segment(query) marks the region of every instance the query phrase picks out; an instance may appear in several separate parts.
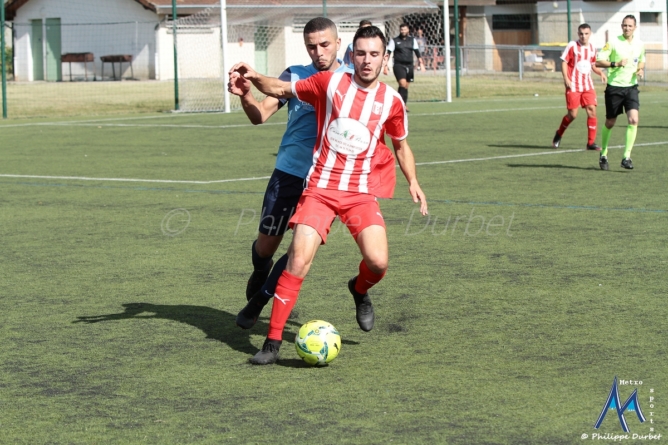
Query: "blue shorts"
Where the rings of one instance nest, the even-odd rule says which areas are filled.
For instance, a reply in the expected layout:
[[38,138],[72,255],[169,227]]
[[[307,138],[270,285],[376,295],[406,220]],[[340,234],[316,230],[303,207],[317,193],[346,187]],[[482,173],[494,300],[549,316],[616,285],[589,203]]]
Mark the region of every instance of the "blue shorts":
[[259,227],[259,232],[265,235],[272,236],[278,236],[283,235],[288,228],[288,224],[290,219],[295,212],[299,200],[304,190],[305,179],[279,170],[275,168],[269,181],[264,197],[260,222]]

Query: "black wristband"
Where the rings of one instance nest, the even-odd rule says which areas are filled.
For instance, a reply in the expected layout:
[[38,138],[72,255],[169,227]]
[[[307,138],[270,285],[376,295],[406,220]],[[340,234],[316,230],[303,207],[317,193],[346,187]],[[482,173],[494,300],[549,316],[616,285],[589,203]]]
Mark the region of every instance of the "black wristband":
[[611,69],[612,68],[616,67],[616,62],[612,61],[610,64]]

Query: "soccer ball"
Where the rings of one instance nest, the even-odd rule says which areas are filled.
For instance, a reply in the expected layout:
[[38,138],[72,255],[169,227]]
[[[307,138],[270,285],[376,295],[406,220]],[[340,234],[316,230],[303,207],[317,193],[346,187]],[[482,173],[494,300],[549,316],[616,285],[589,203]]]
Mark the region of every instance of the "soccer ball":
[[320,320],[314,320],[308,322],[301,327],[295,339],[295,345],[297,353],[304,361],[310,365],[324,365],[335,359],[341,350],[341,338],[339,333],[334,326],[327,322]]

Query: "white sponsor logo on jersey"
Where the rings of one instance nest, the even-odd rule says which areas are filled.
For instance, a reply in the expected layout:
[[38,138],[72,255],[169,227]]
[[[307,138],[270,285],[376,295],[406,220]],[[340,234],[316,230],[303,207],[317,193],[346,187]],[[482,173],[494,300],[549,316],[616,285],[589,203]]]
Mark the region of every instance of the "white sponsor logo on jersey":
[[371,135],[367,127],[356,120],[344,117],[339,117],[331,122],[327,130],[327,135],[332,149],[336,152],[346,155],[358,155],[367,149],[371,141]]
[[578,62],[577,61],[576,67],[579,72],[586,75],[590,73],[591,71],[591,62],[588,60],[582,60]]

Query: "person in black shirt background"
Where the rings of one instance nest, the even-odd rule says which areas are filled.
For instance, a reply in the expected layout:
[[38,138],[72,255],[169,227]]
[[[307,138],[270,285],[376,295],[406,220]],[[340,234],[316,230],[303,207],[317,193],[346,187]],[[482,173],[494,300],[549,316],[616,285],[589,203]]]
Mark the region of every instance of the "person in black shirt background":
[[[398,92],[406,105],[408,96],[408,83],[414,81],[414,69],[413,54],[416,54],[419,64],[418,69],[424,70],[424,64],[421,56],[417,39],[409,35],[409,26],[405,23],[400,24],[400,35],[389,40],[387,47],[387,53],[390,54],[394,53],[394,60],[393,71],[399,85]],[[386,65],[383,74],[387,76],[388,70]]]

